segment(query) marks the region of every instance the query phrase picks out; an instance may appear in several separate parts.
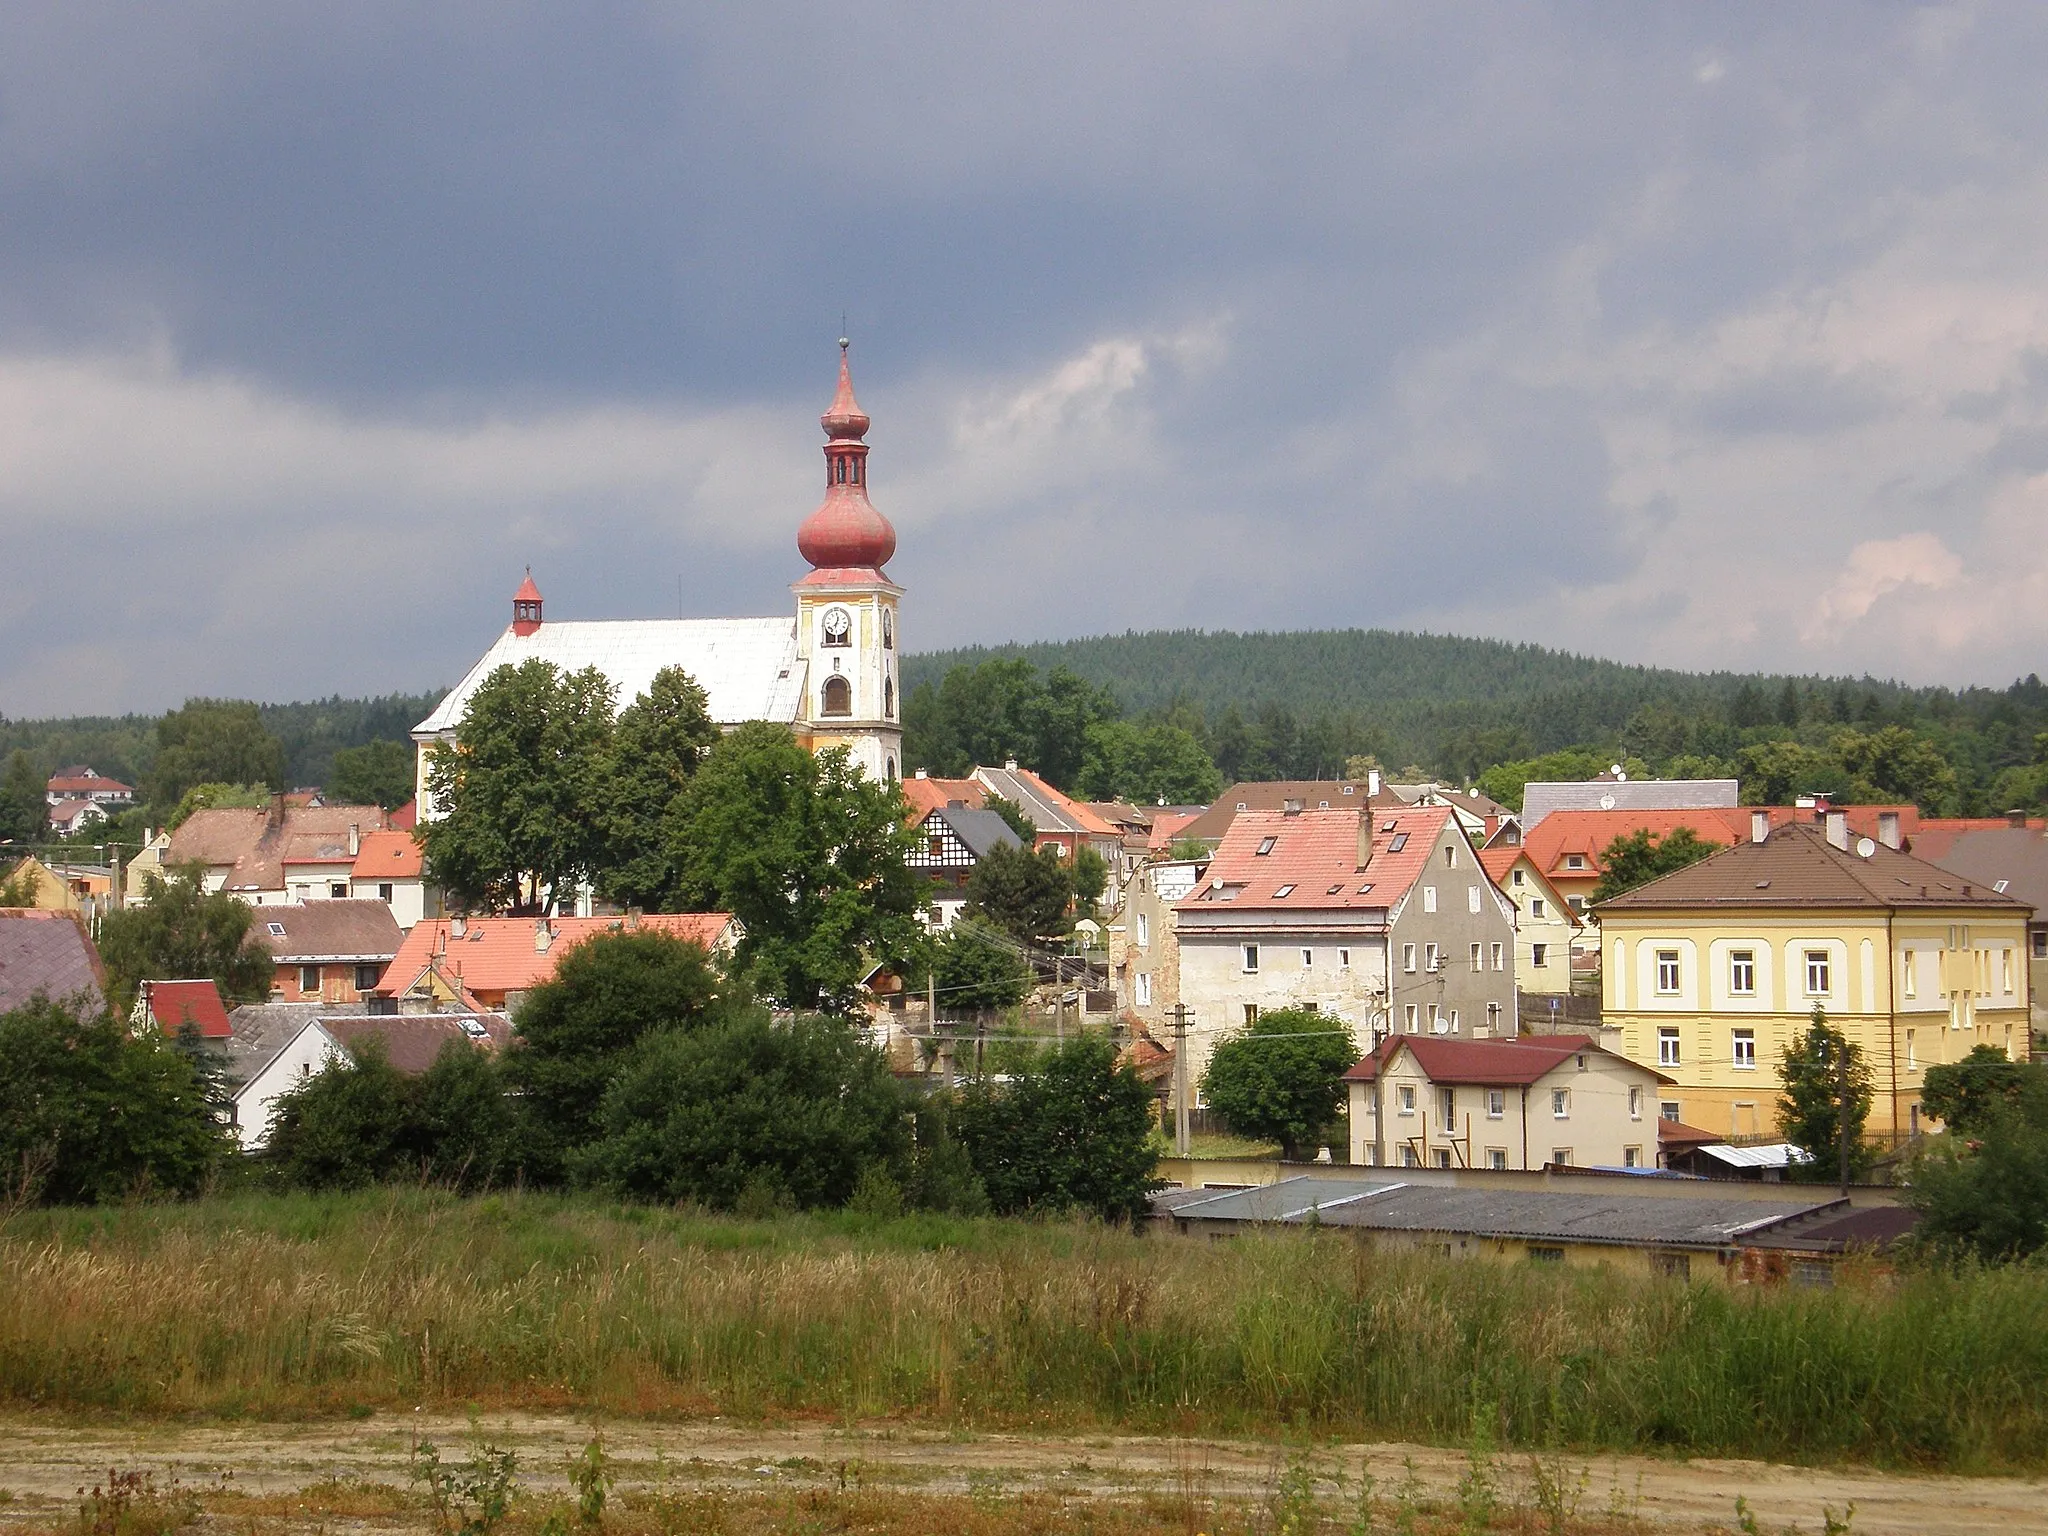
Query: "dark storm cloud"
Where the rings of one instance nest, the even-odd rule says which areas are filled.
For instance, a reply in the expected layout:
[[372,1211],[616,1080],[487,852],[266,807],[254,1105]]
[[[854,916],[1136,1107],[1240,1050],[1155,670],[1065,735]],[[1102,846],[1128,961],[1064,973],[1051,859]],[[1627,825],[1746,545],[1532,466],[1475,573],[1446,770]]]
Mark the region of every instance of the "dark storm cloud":
[[[2048,626],[2031,562],[2048,508],[2048,285],[2033,270],[2048,211],[2040,17],[2021,8],[1048,7],[995,9],[437,5],[10,6],[0,22],[0,711],[156,706],[195,690],[281,697],[447,681],[493,634],[527,561],[560,613],[773,612],[785,602],[842,310],[874,429],[876,498],[899,522],[914,645],[1167,624],[1452,626],[1683,664],[1842,667],[1969,679],[2029,668]],[[1752,548],[1791,533],[1814,554],[1759,577]]]

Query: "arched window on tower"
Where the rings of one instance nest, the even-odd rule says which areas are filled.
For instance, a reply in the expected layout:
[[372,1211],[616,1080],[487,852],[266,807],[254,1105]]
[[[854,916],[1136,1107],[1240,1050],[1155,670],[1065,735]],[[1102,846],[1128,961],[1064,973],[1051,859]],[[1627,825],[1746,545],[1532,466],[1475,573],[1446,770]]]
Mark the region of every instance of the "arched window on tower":
[[846,717],[852,715],[850,682],[843,676],[835,675],[825,679],[821,696],[821,714],[827,717]]
[[894,650],[894,640],[893,610],[885,607],[882,612],[882,642],[884,650]]
[[892,678],[885,678],[884,689],[884,717],[888,719],[894,719],[894,686]]

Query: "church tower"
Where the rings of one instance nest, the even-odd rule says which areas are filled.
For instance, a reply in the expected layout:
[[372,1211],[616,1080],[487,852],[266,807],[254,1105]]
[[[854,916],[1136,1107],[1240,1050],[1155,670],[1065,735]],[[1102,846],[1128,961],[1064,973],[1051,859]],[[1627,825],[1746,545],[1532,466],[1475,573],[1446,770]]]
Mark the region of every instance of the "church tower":
[[854,399],[847,356],[849,342],[843,337],[837,393],[820,422],[826,434],[827,487],[824,502],[799,528],[798,549],[813,569],[792,587],[797,599],[797,651],[806,685],[798,726],[813,750],[845,744],[855,762],[873,779],[899,779],[902,755],[898,606],[902,592],[882,569],[897,548],[894,528],[868,501],[865,434],[871,422]]

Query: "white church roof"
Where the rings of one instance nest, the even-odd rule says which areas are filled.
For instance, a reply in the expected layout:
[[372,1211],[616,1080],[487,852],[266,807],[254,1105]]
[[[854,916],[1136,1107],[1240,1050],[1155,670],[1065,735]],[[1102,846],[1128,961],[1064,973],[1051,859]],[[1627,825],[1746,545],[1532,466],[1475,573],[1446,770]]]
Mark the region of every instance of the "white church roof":
[[723,727],[756,720],[790,724],[797,720],[803,685],[797,653],[794,616],[775,618],[545,622],[527,636],[507,630],[430,715],[413,729],[417,738],[454,732],[478,686],[498,667],[543,658],[568,673],[594,665],[617,687],[617,706],[622,709],[646,692],[659,669],[680,666],[706,691],[711,719]]

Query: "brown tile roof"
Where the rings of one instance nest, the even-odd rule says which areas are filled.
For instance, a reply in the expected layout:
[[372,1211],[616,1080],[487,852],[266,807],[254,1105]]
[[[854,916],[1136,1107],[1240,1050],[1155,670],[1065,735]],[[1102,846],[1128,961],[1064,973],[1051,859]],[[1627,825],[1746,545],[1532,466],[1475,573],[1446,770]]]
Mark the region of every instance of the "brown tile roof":
[[263,944],[278,963],[300,963],[389,960],[397,955],[402,935],[388,904],[376,899],[336,899],[256,908],[250,930],[250,942]]
[[1685,909],[1828,908],[1933,909],[1963,907],[2023,913],[2027,904],[1907,853],[1858,838],[1851,848],[1870,846],[1869,855],[1834,848],[1821,829],[1805,822],[1773,830],[1762,844],[1743,839],[1704,860],[1598,905],[1596,913]]
[[1245,812],[1236,814],[1207,868],[1204,880],[1180,908],[1210,910],[1225,902],[1238,909],[1322,911],[1390,907],[1406,893],[1427,864],[1436,840],[1455,814],[1447,807],[1408,808],[1375,820],[1369,860],[1359,862],[1362,809]]
[[[1300,801],[1304,810],[1348,808],[1365,802],[1369,788],[1363,781],[1275,781],[1244,781],[1228,788],[1209,808],[1181,830],[1180,836],[1196,838],[1214,844],[1221,839],[1242,808],[1247,811],[1282,811],[1289,800]],[[1376,804],[1384,804],[1398,811],[1407,803],[1385,790]]]
[[621,917],[547,918],[549,940],[545,950],[536,946],[541,919],[533,917],[478,917],[466,919],[461,937],[452,933],[453,918],[426,919],[407,932],[378,990],[383,993],[403,996],[438,958],[444,975],[481,994],[522,991],[551,978],[563,955],[578,944],[601,934],[627,930],[629,926],[673,934],[715,952],[735,923],[729,913],[650,914],[631,920]]
[[0,1014],[25,1005],[37,993],[59,1002],[83,993],[93,1013],[104,1007],[106,975],[97,951],[78,913],[0,907]]
[[394,881],[420,878],[423,872],[423,851],[410,829],[366,832],[361,838],[359,855],[351,871],[352,880],[377,881]]
[[368,1039],[382,1041],[389,1064],[406,1075],[419,1075],[428,1071],[450,1043],[493,1051],[503,1050],[511,1035],[511,1027],[501,1014],[456,1014],[320,1016],[320,1025],[346,1048]]
[[348,852],[349,827],[354,826],[364,835],[385,828],[384,812],[373,806],[285,806],[279,819],[276,804],[265,808],[211,808],[197,811],[173,833],[162,862],[167,866],[196,861],[212,869],[225,868],[227,890],[283,890],[285,865],[313,863],[350,864],[355,856]]
[[[1567,1035],[1526,1036],[1503,1040],[1467,1040],[1444,1037],[1396,1035],[1389,1037],[1345,1074],[1347,1081],[1373,1081],[1398,1052],[1407,1051],[1432,1082],[1440,1084],[1471,1084],[1489,1086],[1525,1086],[1534,1083],[1566,1061],[1581,1054],[1611,1055],[1585,1036]],[[1675,1081],[1648,1067],[1641,1068],[1665,1082]]]

